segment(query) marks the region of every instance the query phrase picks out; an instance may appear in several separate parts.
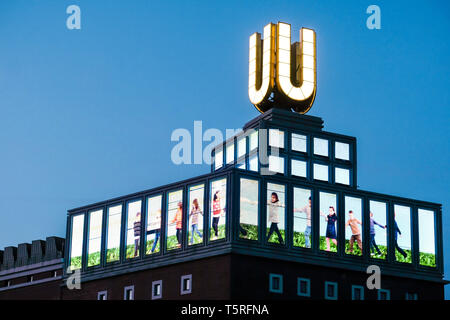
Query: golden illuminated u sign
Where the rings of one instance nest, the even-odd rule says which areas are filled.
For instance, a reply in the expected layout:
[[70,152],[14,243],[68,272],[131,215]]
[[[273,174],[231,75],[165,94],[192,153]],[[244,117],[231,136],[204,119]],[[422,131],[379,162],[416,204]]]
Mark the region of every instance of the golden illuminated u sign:
[[264,27],[264,40],[259,33],[254,33],[250,38],[249,63],[249,96],[250,100],[260,112],[264,112],[274,107],[305,113],[310,109],[315,99],[317,83],[316,78],[316,36],[314,30],[305,28],[300,29],[300,41],[291,45],[291,28],[289,24],[279,22],[277,26],[271,23]]

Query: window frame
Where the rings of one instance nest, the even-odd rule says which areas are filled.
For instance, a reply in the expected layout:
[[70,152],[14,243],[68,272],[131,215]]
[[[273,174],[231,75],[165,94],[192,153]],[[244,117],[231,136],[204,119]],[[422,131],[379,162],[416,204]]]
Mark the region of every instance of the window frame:
[[[325,286],[324,299],[327,300],[338,300],[338,284],[337,282],[329,281],[325,281]],[[328,293],[328,286],[332,286],[333,288],[334,296],[329,296]]]
[[[123,250],[122,257],[124,261],[138,260],[142,258],[142,242],[143,234],[142,230],[144,217],[143,216],[143,207],[145,200],[141,195],[140,197],[136,197],[128,199],[124,202],[125,206],[124,223],[122,227],[124,232],[123,237],[123,243],[122,241]],[[140,209],[140,228],[141,228],[140,232],[139,243],[138,256],[134,257],[127,258],[127,243],[128,237],[127,233],[128,233],[129,204],[135,202],[139,201],[141,202]],[[133,240],[134,238],[134,221],[133,223]]]
[[[263,226],[265,226],[264,233],[264,241],[265,245],[280,247],[286,247],[288,242],[288,219],[287,215],[288,207],[288,190],[289,186],[287,182],[277,181],[278,180],[265,179],[265,183],[264,187],[265,193],[264,212],[265,214]],[[268,211],[267,209],[269,200],[268,197],[268,184],[272,184],[282,186],[284,187],[284,226],[283,231],[284,229],[284,235],[283,244],[273,242],[269,242],[268,233],[267,229],[271,226],[268,225]],[[261,220],[260,223],[261,225]]]
[[[187,274],[189,275],[182,275],[180,279],[180,295],[184,295],[191,294],[192,292],[193,283],[192,278],[192,274]],[[189,281],[189,288],[185,289],[184,288],[184,281],[187,280]]]
[[[229,208],[230,206],[229,202],[230,196],[230,179],[228,175],[223,175],[208,179],[205,183],[205,190],[207,187],[207,193],[205,196],[207,203],[205,202],[207,212],[206,223],[206,228],[205,232],[207,232],[206,238],[205,245],[209,245],[211,243],[215,243],[224,242],[228,240],[228,232],[229,228],[230,212]],[[225,209],[224,207],[225,215],[225,237],[211,240],[211,235],[213,218],[212,209],[212,201],[213,197],[212,190],[212,184],[217,181],[223,180],[224,178],[226,182],[225,185],[226,190],[225,201]]]
[[[305,278],[299,277],[297,279],[297,295],[303,297],[311,297],[311,282],[309,278]],[[306,289],[307,287],[306,293],[302,293],[301,290],[301,282],[303,281],[307,284]]]
[[[134,285],[132,285],[124,287],[124,293],[123,300],[135,300],[134,287]],[[132,298],[128,299],[127,298],[127,292],[131,292],[131,296],[130,297]]]
[[[312,171],[312,175],[311,180],[314,182],[325,183],[329,184],[331,179],[330,169],[331,167],[331,163],[325,163],[316,161],[312,161],[311,163],[312,165],[311,167]],[[327,171],[327,180],[325,180],[319,179],[315,177],[316,171],[316,165],[326,167]]]
[[[283,292],[283,275],[279,274],[271,273],[269,275],[269,292],[273,293],[282,294]],[[278,279],[279,281],[279,288],[277,289],[273,287],[273,283],[274,279]]]
[[[365,296],[364,287],[359,285],[352,285],[351,289],[352,295],[352,300],[365,300]],[[360,295],[360,299],[356,299],[356,293],[355,295],[357,289],[361,290]]]
[[[185,243],[184,242],[186,226],[186,221],[185,217],[186,213],[186,205],[185,201],[186,193],[186,187],[184,184],[175,188],[164,191],[165,202],[164,206],[165,210],[164,217],[164,229],[163,250],[163,254],[169,254],[174,252],[178,252],[183,250]],[[181,190],[182,194],[181,199],[183,207],[182,212],[182,227],[181,232],[182,232],[181,236],[182,242],[180,248],[168,248],[167,243],[169,224],[169,195],[174,192],[177,192]]]
[[[122,250],[122,245],[124,238],[123,240],[122,234],[124,215],[124,202],[120,201],[122,202],[118,202],[106,205],[106,212],[105,217],[106,220],[105,225],[105,243],[103,251],[104,257],[104,265],[110,265],[116,263],[121,263],[123,257]],[[109,213],[109,209],[111,208],[118,207],[116,206],[120,206],[120,217],[119,222],[120,220],[119,233],[119,247],[118,245],[119,252],[119,256],[117,260],[112,261],[108,261],[107,259],[109,232],[108,233],[110,218]]]
[[[68,258],[67,267],[72,271],[79,270],[83,270],[85,263],[85,241],[86,225],[87,221],[86,216],[86,212],[80,212],[70,216],[70,229],[69,227],[70,237],[68,249]],[[71,267],[72,261],[73,233],[74,235],[73,224],[74,219],[79,216],[83,216],[82,226],[81,239],[81,254],[80,256],[81,260],[81,264],[80,268],[72,269]]]
[[[85,255],[86,263],[86,268],[97,268],[103,265],[103,257],[102,252],[103,252],[102,248],[103,240],[103,231],[105,215],[105,209],[102,205],[102,207],[94,208],[87,211],[87,217],[86,240],[86,251]],[[101,210],[101,215],[100,236],[99,238],[100,242],[100,246],[99,250],[100,258],[99,263],[94,265],[89,265],[89,246],[91,241],[90,237],[91,231],[91,214],[97,212]]]
[[[206,236],[209,229],[209,224],[204,222],[209,221],[209,216],[208,205],[205,201],[209,202],[209,198],[207,196],[207,187],[208,180],[201,180],[194,183],[188,184],[186,187],[187,195],[186,193],[188,207],[184,208],[183,204],[183,211],[186,211],[186,216],[183,222],[183,227],[186,230],[185,235],[185,239],[182,240],[186,243],[186,248],[191,248],[195,247],[204,246],[206,243]],[[189,241],[190,231],[191,233],[190,224],[190,220],[191,220],[189,216],[190,212],[191,198],[191,192],[190,187],[202,186],[203,190],[203,204],[202,211],[203,215],[197,219],[202,220],[203,233],[202,234],[202,242],[190,244]]]
[[[406,292],[405,296],[405,300],[411,301],[418,300],[418,293],[412,292]],[[413,299],[410,299],[410,295],[412,295]]]
[[[258,243],[262,241],[261,229],[262,231],[261,220],[262,215],[261,210],[262,206],[261,201],[261,194],[262,182],[260,178],[248,175],[238,175],[237,178],[238,183],[237,184],[237,189],[238,189],[237,193],[238,215],[238,219],[236,219],[236,223],[235,239],[239,241],[247,241],[251,243]],[[256,218],[257,223],[256,227],[258,234],[256,240],[245,238],[240,235],[241,215],[241,203],[242,179],[250,180],[257,183],[258,196],[257,197],[258,202],[257,207],[257,220]]]
[[[319,157],[325,159],[330,159],[330,150],[331,152],[330,144],[331,138],[319,136],[312,136],[312,155],[315,157]],[[321,140],[325,140],[327,143],[327,155],[324,155],[316,153],[316,139]]]
[[[151,300],[153,300],[162,299],[163,285],[163,280],[155,280],[157,281],[152,281],[151,292]],[[159,285],[160,290],[159,294],[155,294],[155,286],[156,286]]]
[[[144,234],[142,235],[143,239],[143,258],[161,255],[163,250],[163,220],[165,213],[164,209],[164,205],[165,197],[164,192],[157,192],[159,193],[146,194],[144,197],[144,209],[145,213],[143,225],[143,229],[141,226],[141,230]],[[147,230],[149,218],[148,206],[150,198],[154,198],[159,196],[161,197],[160,210],[161,210],[160,225],[159,233],[160,233],[158,241],[159,241],[159,251],[154,253],[147,253],[147,234],[148,230]],[[157,228],[153,230],[158,230]]]
[[[289,132],[290,138],[290,146],[289,150],[292,152],[297,153],[302,155],[306,155],[310,152],[307,151],[310,149],[310,136],[306,133],[301,133],[297,131],[291,131]],[[300,136],[304,136],[306,141],[306,151],[295,150],[293,147],[293,143],[294,139],[293,136],[295,135]]]
[[[388,289],[378,289],[377,292],[377,299],[380,300],[390,300],[390,290]],[[381,296],[384,292],[386,295],[386,299],[381,299]]]
[[[106,290],[101,291],[97,292],[97,300],[108,300],[108,291]],[[99,298],[103,295],[105,298],[106,299],[101,299]]]

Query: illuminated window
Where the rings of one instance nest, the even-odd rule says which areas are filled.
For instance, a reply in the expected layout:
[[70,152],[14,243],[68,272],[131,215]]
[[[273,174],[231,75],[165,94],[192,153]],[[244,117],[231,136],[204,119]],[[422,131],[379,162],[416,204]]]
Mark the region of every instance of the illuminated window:
[[240,169],[246,170],[246,162],[244,157],[243,159],[239,160],[239,162],[237,164],[237,168]]
[[258,131],[253,129],[249,136],[249,151],[251,151],[255,150],[258,146]]
[[245,155],[246,153],[246,136],[244,135],[239,138],[238,139],[238,144],[237,157],[239,158]]
[[317,155],[328,157],[328,140],[323,139],[319,138],[314,138],[314,154]]
[[100,264],[101,240],[102,234],[102,229],[103,209],[98,210],[89,212],[88,246],[87,267],[95,266]]
[[269,155],[269,171],[284,174],[284,158],[282,157],[271,155]]
[[432,267],[436,267],[435,244],[435,216],[434,211],[422,209],[418,209],[419,238],[419,263],[422,265]]
[[297,295],[300,296],[305,297],[309,297],[311,296],[310,291],[310,279],[302,278],[297,278]]
[[350,158],[349,144],[340,142],[335,142],[335,158],[338,159],[345,160],[349,160]]
[[343,184],[346,185],[350,185],[350,173],[349,169],[340,168],[336,167],[335,170],[335,183]]
[[134,286],[128,286],[124,288],[124,300],[134,300]]
[[292,175],[300,177],[307,177],[307,165],[306,161],[296,160],[297,159],[292,159],[291,162],[291,175]]
[[338,286],[336,282],[327,282],[329,281],[325,282],[325,296],[324,296],[326,300],[337,300],[338,298]]
[[120,203],[119,205],[108,207],[107,228],[106,253],[106,262],[111,262],[120,260],[120,250],[121,228],[122,206]]
[[379,289],[378,292],[378,300],[390,300],[390,290],[383,289]]
[[215,151],[215,155],[214,160],[215,170],[216,170],[220,169],[223,165],[223,150],[221,149],[216,149]]
[[364,288],[363,286],[353,285],[352,286],[352,300],[364,300]]
[[152,300],[161,299],[162,297],[162,280],[157,280],[159,281],[153,281],[152,284],[152,297],[151,295]]
[[284,131],[278,130],[280,129],[269,129],[269,146],[279,148],[284,148]]
[[141,212],[142,200],[135,200],[137,201],[128,202],[127,207],[127,227],[125,236],[126,238],[125,242],[126,246],[125,249],[125,256],[127,259],[134,258],[139,256],[140,243],[141,227]]
[[200,184],[189,187],[188,197],[188,201],[189,205],[188,210],[187,225],[189,226],[188,235],[188,244],[191,245],[199,244],[203,243],[203,218],[204,214],[203,210],[204,206],[204,184]]
[[346,241],[345,248],[347,254],[359,255],[360,257],[362,254],[362,241],[363,237],[362,214],[362,200],[359,198],[345,196],[345,237]]
[[227,217],[226,215],[227,181],[226,177],[221,179],[215,180],[210,183],[210,241],[212,241],[220,239],[224,239],[226,236],[226,221]]
[[234,152],[235,154],[234,146],[234,142],[229,142],[231,143],[227,143],[226,150],[226,163],[229,164],[230,164],[234,162]]
[[80,269],[82,266],[83,237],[84,229],[84,214],[77,215],[73,216],[72,215],[71,232],[70,252],[70,256],[69,265],[71,270]]
[[188,275],[185,275],[181,277],[181,290],[180,294],[183,295],[192,293],[192,274]]
[[240,219],[239,236],[246,239],[253,240],[258,240],[258,228],[259,208],[258,204],[259,194],[259,181],[244,178],[240,178]]
[[160,252],[161,244],[160,246],[161,241],[160,239],[161,235],[162,201],[162,195],[157,195],[155,196],[147,197],[147,213],[146,241],[146,247],[145,251],[147,255],[156,253]]
[[387,216],[387,204],[383,202],[371,200],[369,201],[370,219],[370,237],[369,241],[370,245],[370,254],[372,258],[381,259],[386,259],[387,255],[387,242],[388,234],[386,226]]
[[181,248],[182,244],[183,213],[183,190],[176,190],[178,191],[169,192],[167,198],[167,208],[166,231],[166,247],[168,251]]
[[278,274],[270,274],[269,277],[269,291],[273,293],[283,293],[283,276]]
[[285,186],[283,185],[271,183],[267,183],[267,241],[273,243],[284,244],[285,234]]
[[313,175],[315,180],[328,181],[328,167],[329,166],[325,165],[314,163],[313,170]]
[[395,204],[394,207],[394,237],[395,257],[397,261],[407,263],[412,263],[411,252],[411,208],[409,207]]
[[323,250],[331,252],[337,252],[338,219],[337,204],[337,198],[336,194],[324,192],[319,192],[319,201],[320,209],[319,207],[320,219],[320,250]]
[[252,171],[258,172],[259,168],[258,167],[258,155],[256,154],[249,158],[249,170]]
[[312,211],[311,190],[301,188],[293,187],[293,199],[294,203],[293,212],[293,227],[294,231],[293,238],[293,246],[298,247],[311,248],[312,232]]
[[304,135],[297,134],[293,133],[291,136],[292,140],[291,141],[291,149],[294,151],[305,152],[306,154],[307,150],[307,137]]

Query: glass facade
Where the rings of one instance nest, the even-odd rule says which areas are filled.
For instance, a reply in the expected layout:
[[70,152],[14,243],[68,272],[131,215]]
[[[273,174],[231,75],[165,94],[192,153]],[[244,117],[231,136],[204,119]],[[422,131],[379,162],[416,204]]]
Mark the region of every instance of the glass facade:
[[[85,207],[69,212],[67,263],[72,269],[81,268],[87,272],[89,267],[107,265],[112,268],[121,263],[134,263],[134,259],[148,259],[152,262],[163,258],[168,252],[175,257],[198,253],[204,249],[237,242],[244,248],[263,247],[264,251],[276,255],[288,252],[293,258],[312,259],[317,255],[328,257],[334,263],[354,261],[358,263],[373,263],[373,259],[382,259],[383,263],[402,270],[424,270],[428,272],[438,272],[442,266],[441,247],[441,205],[356,190],[356,143],[350,137],[313,132],[305,133],[303,129],[280,129],[260,127],[232,139],[215,149],[215,161],[211,168],[211,174],[106,202]],[[263,163],[259,148],[261,142],[268,144],[268,163]],[[141,210],[145,210],[145,216],[141,216]],[[366,259],[357,258],[367,254]]]

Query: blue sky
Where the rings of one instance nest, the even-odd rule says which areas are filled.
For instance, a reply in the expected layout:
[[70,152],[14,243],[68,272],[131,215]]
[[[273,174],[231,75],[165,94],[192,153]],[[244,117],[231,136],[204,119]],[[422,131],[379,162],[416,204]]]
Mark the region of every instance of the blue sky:
[[[195,176],[209,171],[206,165],[176,166],[170,162],[171,134],[175,128],[193,129],[193,120],[203,120],[203,128],[239,128],[258,114],[247,98],[248,37],[268,23],[280,21],[291,23],[295,34],[300,27],[310,27],[317,31],[318,89],[315,104],[308,114],[323,117],[325,130],[355,136],[358,140],[358,181],[361,189],[435,202],[443,203],[444,239],[449,239],[450,223],[448,216],[450,171],[449,128],[450,45],[447,37],[450,30],[449,5],[446,1],[225,1],[51,1],[9,0],[0,2],[0,204],[0,248],[53,235],[64,236],[67,209]],[[381,9],[381,30],[366,29],[366,7],[376,3]],[[68,30],[66,9],[71,3],[81,7],[81,30]],[[450,271],[450,245],[445,243],[447,279]]]

